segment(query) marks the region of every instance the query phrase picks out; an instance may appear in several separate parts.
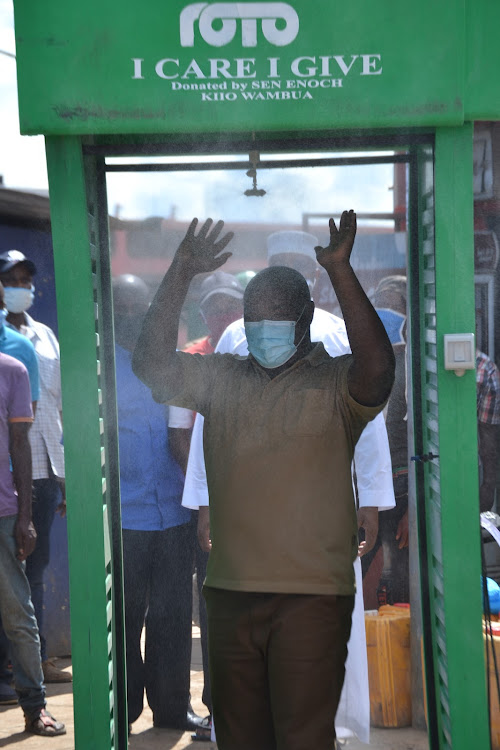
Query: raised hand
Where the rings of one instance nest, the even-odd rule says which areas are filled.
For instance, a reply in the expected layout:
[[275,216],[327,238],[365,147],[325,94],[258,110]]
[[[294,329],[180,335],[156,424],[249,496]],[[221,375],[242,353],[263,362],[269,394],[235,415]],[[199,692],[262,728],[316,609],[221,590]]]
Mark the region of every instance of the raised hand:
[[232,232],[228,232],[222,238],[218,239],[224,225],[224,221],[219,221],[212,227],[213,219],[207,219],[196,236],[195,232],[198,224],[198,219],[194,217],[176,253],[176,257],[182,264],[187,269],[194,275],[201,273],[213,272],[224,264],[233,253],[227,252],[222,252],[234,236]]
[[207,220],[196,235],[198,221],[195,217],[191,223],[184,238],[178,248],[173,261],[159,287],[146,316],[134,351],[132,363],[134,373],[156,393],[163,389],[165,378],[175,384],[182,375],[182,368],[176,355],[179,322],[181,310],[190,284],[194,276],[200,273],[211,273],[223,265],[232,254],[223,251],[234,235],[230,232],[218,239],[225,223],[219,220],[214,226],[211,219]]
[[354,211],[350,210],[342,213],[338,230],[333,218],[329,219],[330,237],[330,242],[327,247],[315,246],[316,255],[318,263],[328,271],[329,267],[338,263],[344,263],[349,261],[356,233],[356,215]]

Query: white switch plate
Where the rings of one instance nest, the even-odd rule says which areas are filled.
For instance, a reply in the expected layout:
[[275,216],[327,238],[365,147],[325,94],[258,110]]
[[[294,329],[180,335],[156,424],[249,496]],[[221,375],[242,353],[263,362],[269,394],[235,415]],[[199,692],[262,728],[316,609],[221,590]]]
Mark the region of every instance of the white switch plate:
[[455,371],[457,375],[463,375],[466,370],[471,370],[475,369],[476,358],[475,353],[475,337],[473,333],[465,333],[461,334],[444,334],[444,347],[445,369]]

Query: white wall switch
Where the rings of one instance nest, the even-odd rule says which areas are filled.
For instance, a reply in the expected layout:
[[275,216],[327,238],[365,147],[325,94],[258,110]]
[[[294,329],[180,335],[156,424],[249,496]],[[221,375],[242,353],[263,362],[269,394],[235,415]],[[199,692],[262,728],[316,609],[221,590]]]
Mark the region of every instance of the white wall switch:
[[454,370],[457,376],[462,376],[466,370],[471,370],[475,369],[476,360],[475,349],[475,336],[471,333],[465,333],[461,334],[444,334],[444,348],[445,370]]

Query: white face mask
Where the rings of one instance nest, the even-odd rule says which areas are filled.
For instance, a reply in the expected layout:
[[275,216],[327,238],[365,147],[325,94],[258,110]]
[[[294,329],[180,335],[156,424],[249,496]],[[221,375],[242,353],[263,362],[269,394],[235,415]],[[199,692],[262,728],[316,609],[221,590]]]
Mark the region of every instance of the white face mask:
[[20,313],[29,309],[33,304],[35,287],[31,286],[29,289],[22,287],[4,287],[4,300],[5,306],[10,313]]

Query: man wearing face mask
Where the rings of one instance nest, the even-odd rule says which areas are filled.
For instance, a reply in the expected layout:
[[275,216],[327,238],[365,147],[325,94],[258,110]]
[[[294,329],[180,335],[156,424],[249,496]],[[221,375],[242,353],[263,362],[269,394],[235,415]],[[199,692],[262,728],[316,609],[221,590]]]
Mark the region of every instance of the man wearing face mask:
[[[33,414],[36,410],[36,404],[39,397],[39,379],[37,357],[32,344],[22,335],[5,324],[7,312],[4,306],[4,290],[0,282],[0,353],[10,355],[24,364],[28,372],[31,394]],[[9,650],[8,641],[0,620],[0,705],[17,704],[17,695],[11,686],[13,676],[9,666]]]
[[59,344],[53,331],[47,326],[33,319],[26,311],[34,304],[33,278],[36,273],[36,265],[19,250],[11,250],[0,254],[0,280],[4,287],[4,302],[8,312],[7,323],[30,341],[36,352],[40,377],[40,392],[33,426],[29,433],[32,455],[34,496],[33,511],[33,522],[37,532],[37,546],[26,562],[26,573],[31,587],[33,603],[40,633],[43,674],[45,682],[71,682],[71,673],[60,670],[47,655],[44,633],[44,572],[50,561],[50,532],[56,510],[64,516],[66,511],[64,471],[64,451],[62,443],[62,412]]
[[[196,730],[202,718],[193,713],[189,701],[190,680],[193,537],[190,525],[190,512],[181,506],[183,474],[171,451],[171,433],[168,429],[168,408],[153,401],[150,390],[132,373],[131,362],[132,352],[149,306],[149,289],[141,278],[128,274],[113,278],[113,290],[120,469],[120,481],[123,545],[128,712],[129,723],[135,722],[143,711],[145,689],[155,727]],[[145,624],[145,660],[141,653],[141,635]]]
[[29,378],[32,398],[33,413],[35,413],[40,391],[40,386],[38,362],[36,353],[32,343],[24,336],[17,331],[13,329],[7,321],[8,311],[4,305],[4,288],[0,281],[0,353],[7,354],[22,362],[27,369]]
[[[360,550],[363,555],[373,546],[377,537],[379,510],[384,512],[395,505],[389,446],[383,415],[380,414],[366,426],[355,448],[354,460],[359,501],[358,523],[365,531],[366,545]],[[339,738],[354,733],[364,742],[369,743],[370,715],[362,578],[360,559],[354,565],[357,585],[344,687],[336,719]],[[294,269],[304,276],[312,294],[319,270],[315,249],[319,239],[310,233],[292,230],[275,232],[267,238],[268,266],[286,266]],[[203,417],[198,414],[194,425],[182,504],[192,509],[199,509],[199,540],[203,549],[210,549],[210,534],[207,485],[203,452]],[[322,342],[327,352],[334,358],[351,352],[344,321],[322,309],[315,307],[311,328],[311,340]],[[242,318],[226,328],[216,348],[216,352],[247,356],[248,350],[244,322]]]
[[320,343],[311,343],[310,330],[314,307],[306,280],[296,271],[280,266],[258,273],[245,289],[244,318],[250,352],[248,357],[215,354],[202,357],[175,351],[180,312],[192,277],[219,268],[231,254],[224,251],[233,234],[218,239],[224,223],[207,221],[196,234],[197,219],[192,223],[150,307],[133,356],[134,371],[151,388],[155,399],[194,409],[205,416],[205,456],[210,497],[212,544],[205,587],[208,613],[213,706],[220,750],[302,750],[306,747],[329,750],[336,744],[333,722],[341,692],[354,597],[354,561],[358,552],[357,529],[351,474],[354,447],[366,424],[382,410],[394,377],[394,355],[383,326],[364,293],[349,263],[356,230],[356,215],[351,211],[342,213],[339,230],[330,219],[330,244],[316,249],[318,261],[327,270],[345,318],[353,355],[331,358]]

